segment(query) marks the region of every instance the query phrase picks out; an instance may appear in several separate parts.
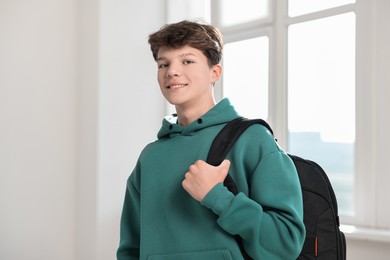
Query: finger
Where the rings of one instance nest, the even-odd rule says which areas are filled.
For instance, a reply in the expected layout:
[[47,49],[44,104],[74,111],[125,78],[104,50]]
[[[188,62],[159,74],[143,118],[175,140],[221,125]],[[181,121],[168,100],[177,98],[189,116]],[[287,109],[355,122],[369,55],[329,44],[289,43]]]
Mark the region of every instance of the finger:
[[199,166],[201,166],[205,164],[206,163],[202,160],[198,160],[194,162],[194,165]]
[[225,170],[228,171],[230,167],[231,163],[229,160],[225,159],[220,165],[219,167],[220,167]]
[[198,167],[194,164],[192,164],[189,168],[188,173],[192,173],[196,172]]

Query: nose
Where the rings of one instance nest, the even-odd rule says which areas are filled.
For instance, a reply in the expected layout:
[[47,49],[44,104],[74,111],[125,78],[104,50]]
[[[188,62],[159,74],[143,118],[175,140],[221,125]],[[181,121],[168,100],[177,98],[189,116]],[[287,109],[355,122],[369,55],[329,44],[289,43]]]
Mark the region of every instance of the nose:
[[173,62],[169,65],[167,72],[167,77],[169,78],[176,77],[180,75],[180,70],[179,65],[178,65]]
[[169,78],[177,77],[179,75],[175,72],[171,72],[173,73],[168,72],[167,75],[168,79]]

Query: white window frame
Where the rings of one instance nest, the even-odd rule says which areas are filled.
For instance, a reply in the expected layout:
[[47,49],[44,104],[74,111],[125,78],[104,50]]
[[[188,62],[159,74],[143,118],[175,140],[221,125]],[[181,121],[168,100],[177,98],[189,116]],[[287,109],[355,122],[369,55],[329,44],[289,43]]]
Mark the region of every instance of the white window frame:
[[[386,5],[385,1],[356,0],[356,3],[333,8],[304,15],[293,17],[288,17],[288,0],[270,1],[271,17],[242,25],[223,28],[218,22],[218,1],[212,1],[211,22],[221,28],[226,43],[255,37],[268,36],[270,44],[269,69],[269,82],[270,86],[269,93],[269,120],[278,135],[278,140],[282,147],[287,148],[288,124],[287,98],[288,54],[288,29],[290,25],[350,12],[354,12],[356,16],[356,131],[355,154],[355,185],[356,217],[342,217],[342,222],[347,224],[373,228],[390,228],[390,224],[386,217],[387,211],[382,212],[378,209],[378,205],[386,205],[384,201],[380,202],[384,198],[377,195],[385,193],[384,189],[378,190],[378,184],[384,178],[380,174],[378,154],[385,152],[378,150],[380,145],[374,135],[376,114],[374,101],[379,98],[375,96],[374,68],[375,64],[375,45],[373,33],[378,26],[373,22],[374,11],[387,10],[380,5]],[[376,37],[380,37],[381,33],[377,33]],[[368,89],[367,86],[374,86]],[[371,176],[365,173],[372,173]]]
[[[287,17],[287,0],[270,1],[270,8],[272,17],[238,26],[223,28],[218,25],[217,0],[190,0],[191,4],[211,5],[211,19],[207,13],[196,13],[197,17],[201,17],[219,27],[224,35],[225,43],[263,36],[269,36],[269,83],[271,87],[269,91],[269,120],[278,136],[278,140],[282,147],[287,147],[287,55],[287,37],[289,25],[305,21],[348,12],[355,12],[356,16],[356,131],[355,154],[355,185],[356,217],[341,217],[341,223],[351,225],[350,233],[346,235],[353,238],[390,242],[390,207],[386,197],[390,197],[390,178],[388,160],[390,121],[387,113],[390,109],[390,74],[388,70],[390,66],[390,31],[387,27],[390,22],[390,0],[356,0],[356,3],[295,17]],[[180,0],[166,0],[168,10],[175,10],[175,12],[170,12],[171,16],[167,15],[167,23],[175,20],[172,13],[180,13],[182,18],[184,12],[189,10],[188,6],[180,10],[169,4]],[[221,85],[216,95],[220,99],[223,95],[223,81]],[[190,13],[188,18],[192,18],[196,14]]]

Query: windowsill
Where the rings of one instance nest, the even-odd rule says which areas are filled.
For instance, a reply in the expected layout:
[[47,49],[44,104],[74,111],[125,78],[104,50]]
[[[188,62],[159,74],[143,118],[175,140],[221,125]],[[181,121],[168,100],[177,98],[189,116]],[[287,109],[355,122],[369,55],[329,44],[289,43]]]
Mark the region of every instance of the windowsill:
[[365,241],[378,242],[383,242],[390,243],[390,230],[386,229],[381,229],[362,227],[355,226],[349,225],[341,225],[340,227],[341,231],[343,231],[346,236],[347,239],[361,240]]

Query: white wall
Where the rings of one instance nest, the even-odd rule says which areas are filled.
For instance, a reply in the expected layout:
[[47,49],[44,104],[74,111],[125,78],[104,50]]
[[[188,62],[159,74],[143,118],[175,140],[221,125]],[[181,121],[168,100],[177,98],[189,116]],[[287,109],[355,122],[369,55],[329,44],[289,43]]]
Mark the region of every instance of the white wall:
[[347,260],[365,260],[369,259],[376,260],[385,260],[389,259],[389,255],[390,251],[388,242],[375,242],[366,240],[362,240],[358,239],[358,240],[353,239],[347,241]]
[[119,240],[119,223],[126,181],[143,146],[155,138],[164,114],[165,104],[159,90],[156,79],[156,67],[147,43],[147,36],[164,24],[164,13],[163,2],[158,0],[148,1],[88,0],[81,3],[81,69],[79,129],[79,163],[80,171],[77,177],[77,195],[76,210],[77,216],[76,259],[114,259]]
[[0,259],[8,260],[29,259],[74,259],[75,209],[76,139],[76,117],[78,60],[77,8],[76,0],[50,1],[36,1],[2,0],[0,4],[0,212]]
[[98,167],[97,196],[97,239],[98,260],[112,259],[112,252],[117,248],[119,240],[119,220],[124,196],[126,181],[134,166],[141,150],[147,143],[155,139],[165,113],[165,103],[160,91],[157,81],[157,67],[154,61],[147,41],[148,35],[161,27],[164,22],[164,1],[159,0],[147,1],[141,1],[101,0],[99,40],[100,44],[99,52],[100,62],[99,75],[100,87],[98,95],[99,102],[97,163]]
[[[147,44],[147,35],[160,27],[167,18],[172,19],[173,9],[165,10],[164,1],[156,0],[139,1],[107,0],[42,0],[38,1],[0,0],[0,259],[9,260],[29,259],[46,260],[56,259],[75,260],[115,259],[115,252],[119,239],[119,220],[126,180],[143,146],[155,137],[165,106],[156,83],[155,66]],[[388,243],[368,240],[363,237],[358,238],[348,237],[348,259],[386,259],[390,253]],[[375,78],[384,94],[377,93],[378,120],[387,118],[382,108],[388,99],[388,74],[382,72]],[[385,70],[381,65],[389,56],[388,48],[381,42],[375,42],[377,72]],[[388,16],[382,15],[376,21],[379,26],[387,24]],[[378,128],[378,135],[388,144],[387,135]]]
[[155,66],[147,44],[147,35],[160,27],[164,21],[163,1],[78,0],[44,0],[38,1],[0,0],[0,221],[0,259],[9,260],[30,259],[34,260],[115,259],[115,252],[119,239],[119,221],[126,181],[143,146],[155,138],[165,106],[156,84]]

